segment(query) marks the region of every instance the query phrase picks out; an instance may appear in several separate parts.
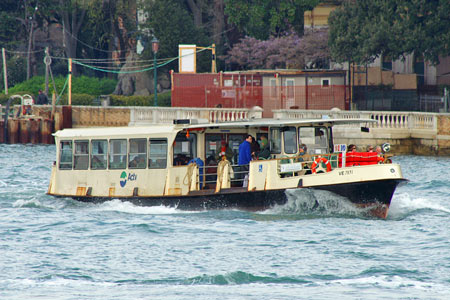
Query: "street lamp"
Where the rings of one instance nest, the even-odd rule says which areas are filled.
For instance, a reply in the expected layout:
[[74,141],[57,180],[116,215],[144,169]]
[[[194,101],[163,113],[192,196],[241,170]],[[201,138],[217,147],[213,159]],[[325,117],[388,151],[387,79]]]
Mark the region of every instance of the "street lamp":
[[157,106],[157,63],[156,61],[157,53],[159,49],[159,41],[154,35],[153,38],[151,42],[152,46],[152,50],[154,54],[154,106]]

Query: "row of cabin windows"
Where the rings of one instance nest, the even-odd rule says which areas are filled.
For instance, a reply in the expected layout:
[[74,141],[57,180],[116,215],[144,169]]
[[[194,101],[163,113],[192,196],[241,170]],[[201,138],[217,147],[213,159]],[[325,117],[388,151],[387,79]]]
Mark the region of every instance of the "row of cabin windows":
[[94,170],[117,169],[143,169],[147,168],[154,169],[165,169],[167,165],[167,139],[144,139],[114,139],[108,140],[104,139],[98,140],[75,140],[77,141],[66,140],[60,142],[60,153],[59,168],[64,169],[85,170],[90,169]]
[[326,127],[299,127],[298,130],[293,125],[280,128],[270,128],[270,149],[272,154],[280,154],[282,151],[282,138],[283,136],[284,148],[284,153],[289,154],[294,154],[298,152],[299,145],[304,144],[306,145],[310,154],[323,154],[328,152],[328,135]]

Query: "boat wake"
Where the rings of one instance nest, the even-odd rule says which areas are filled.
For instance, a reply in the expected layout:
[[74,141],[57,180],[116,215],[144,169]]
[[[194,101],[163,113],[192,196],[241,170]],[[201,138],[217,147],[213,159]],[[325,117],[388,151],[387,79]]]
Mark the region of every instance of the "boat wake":
[[267,214],[294,215],[306,217],[368,217],[370,208],[360,208],[353,205],[349,200],[344,197],[340,196],[328,191],[308,189],[294,189],[285,191],[289,202],[283,205],[278,205],[263,212]]
[[174,207],[170,207],[162,205],[160,206],[138,206],[130,202],[126,201],[122,201],[118,199],[114,199],[100,204],[95,204],[95,209],[99,211],[110,211],[126,213],[131,214],[143,214],[141,215],[150,214],[156,214],[160,215],[171,214],[181,214],[190,213],[190,211],[185,211],[179,210]]
[[450,214],[450,208],[444,206],[436,202],[439,200],[431,200],[433,199],[418,197],[420,198],[414,198],[408,193],[400,193],[398,194],[394,194],[391,204],[389,212],[388,218],[395,219],[402,219],[415,214],[421,213],[421,214],[425,211],[441,212],[447,216]]

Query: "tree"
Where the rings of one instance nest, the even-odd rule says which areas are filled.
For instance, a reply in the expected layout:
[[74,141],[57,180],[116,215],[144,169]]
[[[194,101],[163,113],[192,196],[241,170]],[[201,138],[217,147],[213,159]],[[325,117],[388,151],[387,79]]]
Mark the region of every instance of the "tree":
[[448,56],[450,52],[450,14],[450,2],[446,0],[427,1],[423,0],[403,0],[397,1],[375,0],[347,1],[343,6],[332,13],[329,18],[330,34],[329,45],[332,56],[337,62],[352,61],[358,63],[370,63],[377,57],[381,55],[397,59],[405,55],[413,53],[417,55],[423,55],[425,59],[435,63],[439,62],[439,55]]
[[[186,9],[175,0],[156,0],[147,2],[144,9],[148,17],[147,21],[145,25],[160,41],[160,48],[158,52],[158,57],[178,57],[178,44],[188,44],[207,45],[208,41],[202,30],[195,27],[193,20]],[[152,58],[151,45],[144,50],[144,56],[148,58]],[[208,64],[198,61],[196,66],[200,69]],[[175,63],[171,67],[176,68]]]
[[329,54],[327,44],[327,29],[322,29],[318,30],[307,30],[302,38],[295,33],[286,34],[280,37],[272,37],[267,40],[261,40],[251,37],[246,37],[234,46],[225,58],[228,63],[235,64],[239,69],[286,68],[302,69],[306,67],[311,67],[322,68],[328,66]]
[[303,18],[305,10],[311,10],[318,4],[319,0],[225,0],[225,12],[229,22],[236,25],[245,35],[252,36],[259,39],[267,39],[270,35],[279,36],[285,32],[293,30],[300,36],[303,35]]

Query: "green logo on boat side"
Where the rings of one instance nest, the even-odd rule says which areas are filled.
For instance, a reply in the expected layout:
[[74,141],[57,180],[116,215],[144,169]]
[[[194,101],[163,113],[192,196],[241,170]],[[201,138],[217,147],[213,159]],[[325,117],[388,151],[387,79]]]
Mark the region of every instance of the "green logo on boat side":
[[127,179],[126,180],[127,176],[127,173],[124,171],[123,171],[120,176],[121,179],[124,179],[122,180],[120,180],[120,186],[123,187],[126,185]]
[[120,184],[121,187],[125,187],[127,181],[133,181],[137,180],[137,175],[134,173],[130,173],[127,175],[128,174],[124,171],[123,171],[120,176],[121,177],[119,178],[123,180],[120,180]]

